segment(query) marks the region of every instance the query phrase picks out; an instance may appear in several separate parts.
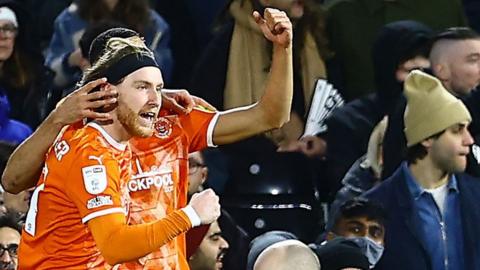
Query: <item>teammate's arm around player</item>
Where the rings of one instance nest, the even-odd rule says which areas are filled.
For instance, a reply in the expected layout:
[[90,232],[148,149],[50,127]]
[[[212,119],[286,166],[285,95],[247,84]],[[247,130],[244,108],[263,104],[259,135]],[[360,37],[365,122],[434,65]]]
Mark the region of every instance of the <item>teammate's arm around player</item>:
[[[3,174],[1,182],[3,187],[7,192],[15,194],[34,186],[40,175],[45,157],[45,154],[63,127],[81,120],[87,118],[95,119],[101,121],[110,120],[112,116],[108,113],[95,112],[95,109],[113,104],[117,102],[115,90],[89,92],[107,81],[103,78],[91,82],[76,90],[60,101],[56,108],[47,117],[31,136],[19,145],[9,159]],[[194,96],[190,96],[186,90],[162,90],[162,108],[166,108],[178,113],[189,113],[193,107],[199,105],[209,109],[215,109],[202,99]]]
[[60,102],[55,109],[43,122],[28,139],[25,140],[14,152],[10,158],[3,173],[2,180],[2,185],[7,192],[14,193],[18,193],[35,185],[35,181],[38,180],[45,158],[45,154],[63,127],[68,124],[71,124],[84,118],[88,118],[97,119],[101,121],[110,119],[110,115],[106,113],[95,112],[93,109],[112,104],[116,102],[116,92],[108,91],[101,91],[89,93],[92,89],[106,82],[105,79],[98,79],[87,84],[71,94]]

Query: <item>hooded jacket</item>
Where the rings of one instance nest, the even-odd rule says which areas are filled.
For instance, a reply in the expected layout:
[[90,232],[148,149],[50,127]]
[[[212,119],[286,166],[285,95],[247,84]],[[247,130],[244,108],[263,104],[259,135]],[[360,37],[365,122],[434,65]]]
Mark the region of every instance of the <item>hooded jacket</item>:
[[366,153],[369,137],[376,124],[382,119],[385,114],[389,114],[392,107],[401,95],[402,89],[402,83],[396,80],[395,73],[400,63],[411,58],[419,53],[426,54],[425,47],[432,32],[426,25],[413,21],[400,21],[388,24],[382,28],[374,44],[374,48],[372,52],[375,74],[376,93],[372,94],[350,102],[335,111],[327,121],[328,131],[327,137],[328,147],[327,159],[332,162],[329,173],[334,185],[340,181],[353,163],[360,157]]

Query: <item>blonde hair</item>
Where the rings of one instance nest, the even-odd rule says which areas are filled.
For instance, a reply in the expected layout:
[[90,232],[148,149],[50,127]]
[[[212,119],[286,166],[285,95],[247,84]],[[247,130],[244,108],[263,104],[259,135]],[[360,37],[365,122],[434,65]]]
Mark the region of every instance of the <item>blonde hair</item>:
[[[138,36],[134,36],[126,38],[113,37],[108,40],[103,51],[101,55],[95,63],[89,68],[85,71],[81,81],[80,80],[79,86],[82,86],[87,83],[96,79],[98,79],[105,75],[105,71],[115,64],[120,60],[126,56],[131,54],[144,55],[149,57],[154,58],[154,54],[145,44],[142,38]],[[109,82],[115,84],[120,82]]]

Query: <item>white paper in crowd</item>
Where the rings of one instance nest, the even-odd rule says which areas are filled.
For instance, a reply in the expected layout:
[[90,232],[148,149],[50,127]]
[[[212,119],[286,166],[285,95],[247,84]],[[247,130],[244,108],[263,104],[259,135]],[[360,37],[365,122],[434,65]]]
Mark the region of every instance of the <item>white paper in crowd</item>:
[[326,80],[322,79],[318,79],[315,85],[314,93],[305,127],[305,131],[302,137],[309,135],[315,135],[319,133],[325,132],[327,128],[325,121],[329,115],[333,112],[333,110],[343,105],[344,104],[344,100],[338,91],[330,84]]

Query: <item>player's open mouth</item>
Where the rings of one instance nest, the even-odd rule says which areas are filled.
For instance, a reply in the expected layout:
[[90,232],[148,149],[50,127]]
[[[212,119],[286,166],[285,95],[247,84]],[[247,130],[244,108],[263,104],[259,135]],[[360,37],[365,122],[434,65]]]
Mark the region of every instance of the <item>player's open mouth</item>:
[[140,117],[145,120],[149,123],[153,123],[156,117],[156,113],[152,112],[142,112],[144,113],[140,113]]

